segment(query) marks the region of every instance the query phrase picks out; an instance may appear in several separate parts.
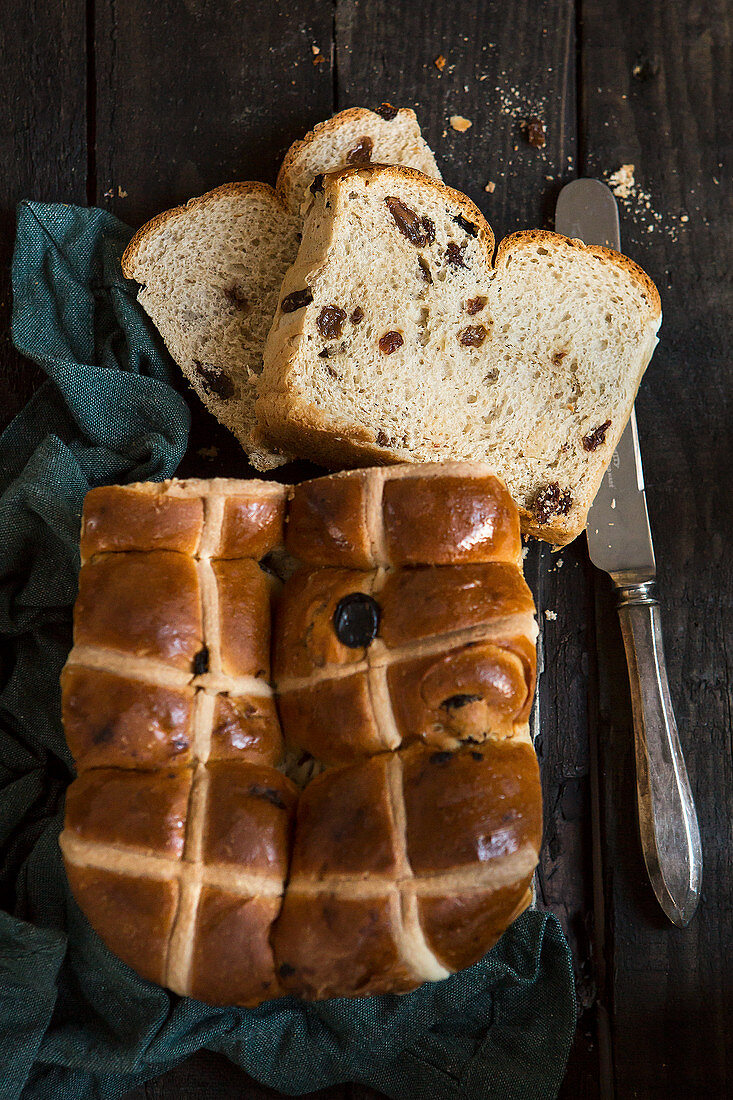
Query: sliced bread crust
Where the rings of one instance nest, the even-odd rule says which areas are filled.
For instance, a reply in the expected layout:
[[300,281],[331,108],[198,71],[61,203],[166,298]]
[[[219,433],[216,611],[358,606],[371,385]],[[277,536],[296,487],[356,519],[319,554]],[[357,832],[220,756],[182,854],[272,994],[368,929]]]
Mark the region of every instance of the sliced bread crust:
[[152,318],[170,352],[201,401],[238,438],[256,469],[266,471],[285,463],[289,456],[264,443],[255,417],[256,380],[262,369],[262,356],[283,275],[297,255],[301,218],[299,212],[301,198],[315,175],[348,161],[356,146],[361,157],[385,160],[401,156],[439,176],[432,152],[422,138],[414,111],[401,108],[388,120],[364,108],[351,108],[320,124],[290,148],[281,167],[276,188],[257,182],[229,183],[153,218],[137,231],[123,255],[123,274],[141,284],[138,300]]
[[292,144],[285,157],[277,178],[276,187],[290,213],[299,214],[309,186],[316,175],[345,167],[369,164],[400,164],[414,168],[433,178],[442,179],[434,155],[422,136],[415,111],[406,108],[394,109],[385,103],[381,112],[359,107],[350,108],[317,125],[301,140]]
[[[493,234],[477,208],[465,196],[409,168],[354,168],[324,177],[323,188],[310,197],[299,256],[285,277],[258,387],[257,414],[267,439],[329,467],[447,459],[488,461],[507,483],[521,510],[524,530],[556,544],[566,543],[582,531],[592,500],[629,415],[638,386],[655,345],[662,310],[656,286],[638,266],[620,254],[545,231],[526,231],[505,238],[493,257]],[[307,289],[313,300],[287,313],[294,294]],[[350,320],[357,308],[364,316],[357,325]],[[431,232],[420,232],[425,218],[432,224]]]

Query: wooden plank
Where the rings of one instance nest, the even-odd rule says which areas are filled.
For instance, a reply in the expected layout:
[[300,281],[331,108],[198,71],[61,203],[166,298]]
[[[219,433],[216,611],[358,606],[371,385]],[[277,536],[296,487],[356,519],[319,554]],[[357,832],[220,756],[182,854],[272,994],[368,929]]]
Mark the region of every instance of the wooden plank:
[[15,206],[24,197],[48,201],[84,202],[86,197],[86,124],[85,49],[86,29],[84,0],[60,0],[52,5],[38,0],[8,0],[0,6],[0,156],[3,168],[0,178],[0,334],[0,430],[22,407],[43,378],[42,372],[17,354],[10,343],[10,263],[15,235]]
[[632,163],[634,184],[621,204],[624,249],[644,266],[661,290],[665,315],[659,347],[641,389],[637,407],[651,520],[655,539],[669,676],[684,749],[700,817],[705,863],[702,905],[688,930],[672,929],[656,905],[644,869],[637,835],[632,731],[623,651],[608,583],[597,578],[597,625],[600,656],[600,741],[609,955],[613,1009],[613,1057],[616,1095],[655,1097],[732,1095],[730,1037],[733,1024],[731,914],[733,786],[731,715],[733,581],[730,554],[733,520],[730,487],[729,365],[725,353],[725,331],[731,328],[724,241],[730,238],[730,203],[721,190],[730,176],[720,164],[728,147],[731,14],[722,0],[627,4],[617,0],[584,0],[581,36],[585,174],[603,177]]

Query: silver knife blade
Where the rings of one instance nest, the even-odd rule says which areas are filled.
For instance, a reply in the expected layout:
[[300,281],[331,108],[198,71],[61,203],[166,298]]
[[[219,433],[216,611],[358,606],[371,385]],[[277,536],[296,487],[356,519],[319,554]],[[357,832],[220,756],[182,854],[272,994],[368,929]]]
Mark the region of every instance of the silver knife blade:
[[[652,539],[647,510],[642,466],[634,409],[623,432],[588,516],[587,533],[590,557],[597,567],[611,574],[614,580],[632,583],[656,577],[656,570]],[[558,197],[556,212],[556,231],[566,236],[579,238],[587,244],[601,244],[620,251],[620,229],[617,202],[611,190],[601,181],[593,179],[579,179],[565,186]]]
[[[610,573],[618,592],[618,609],[629,671],[634,726],[640,837],[650,880],[660,905],[673,923],[684,928],[689,923],[698,905],[702,876],[702,849],[696,811],[678,735],[666,673],[659,606],[655,592],[655,561],[646,503],[642,466],[634,409],[623,432],[589,514],[587,531],[590,556],[596,566]],[[617,203],[611,191],[600,181],[581,178],[562,188],[556,207],[556,231],[591,244],[602,244],[620,251],[620,232]]]

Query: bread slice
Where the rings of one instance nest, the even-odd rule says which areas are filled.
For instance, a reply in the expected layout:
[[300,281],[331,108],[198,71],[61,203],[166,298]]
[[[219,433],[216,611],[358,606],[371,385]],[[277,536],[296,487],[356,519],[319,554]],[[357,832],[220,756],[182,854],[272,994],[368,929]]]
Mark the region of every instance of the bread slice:
[[261,370],[263,346],[273,317],[282,276],[298,251],[300,220],[287,212],[275,189],[260,183],[231,183],[154,218],[136,233],[122,257],[123,274],[141,284],[137,299],[155,323],[169,351],[201,401],[241,441],[257,469],[266,470],[286,460],[255,444],[255,378]]
[[295,142],[286,155],[279,173],[276,186],[290,213],[299,214],[307,189],[318,174],[345,167],[375,163],[392,165],[399,164],[414,168],[434,178],[442,179],[433,152],[422,137],[416,114],[410,109],[397,109],[385,102],[376,112],[363,108],[350,108],[315,126],[302,141]]
[[475,205],[461,193],[406,167],[355,168],[326,176],[311,196],[297,260],[284,278],[278,310],[267,344],[256,410],[266,436],[279,446],[330,467],[406,461],[477,460],[488,462],[507,484],[521,511],[524,530],[559,545],[582,532],[590,505],[631,410],[638,385],[655,346],[662,311],[656,287],[640,268],[620,254],[544,231],[519,232],[502,241],[494,257],[494,235]]
[[414,111],[388,109],[389,119],[366,109],[352,108],[317,126],[304,140],[293,145],[285,158],[275,189],[261,183],[230,183],[154,218],[137,232],[124,254],[122,264],[124,275],[142,284],[137,298],[158,328],[169,351],[202,402],[239,439],[257,470],[272,469],[288,459],[260,444],[254,411],[257,377],[261,371],[264,343],[273,318],[282,277],[297,255],[300,227],[299,202],[315,174],[369,156],[388,162],[399,157],[439,176],[433,155],[422,138]]

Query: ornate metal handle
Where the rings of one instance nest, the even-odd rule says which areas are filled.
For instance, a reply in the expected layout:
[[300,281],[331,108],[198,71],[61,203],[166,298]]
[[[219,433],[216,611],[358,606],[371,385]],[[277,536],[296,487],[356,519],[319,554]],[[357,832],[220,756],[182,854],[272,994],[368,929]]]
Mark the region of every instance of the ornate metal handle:
[[697,907],[702,878],[702,853],[698,822],[671,702],[664,658],[660,615],[653,582],[620,587],[618,609],[629,671],[635,738],[639,822],[643,853],[652,885],[662,908],[674,925],[687,926]]

